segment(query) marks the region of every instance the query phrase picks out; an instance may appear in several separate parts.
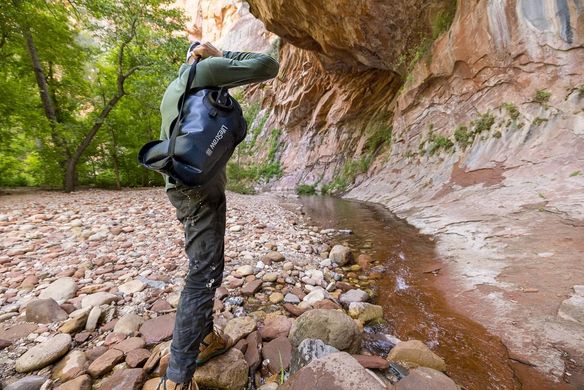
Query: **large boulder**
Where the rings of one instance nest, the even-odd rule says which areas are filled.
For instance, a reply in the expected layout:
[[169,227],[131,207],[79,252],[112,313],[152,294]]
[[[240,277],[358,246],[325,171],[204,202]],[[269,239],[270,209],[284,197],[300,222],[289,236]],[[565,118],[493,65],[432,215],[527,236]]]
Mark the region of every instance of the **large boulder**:
[[67,353],[70,347],[72,337],[68,334],[57,334],[57,335],[31,348],[16,360],[15,367],[16,371],[23,373],[41,369],[57,360]]
[[397,383],[395,387],[396,390],[458,390],[459,388],[454,381],[444,374],[428,367],[420,367],[410,371],[408,375]]
[[324,357],[333,353],[339,352],[339,350],[334,347],[325,344],[322,340],[316,339],[306,339],[301,342],[299,346],[293,350],[293,351],[290,369],[290,373],[294,373],[314,360]]
[[233,348],[224,354],[211,360],[201,367],[198,367],[193,378],[197,384],[204,388],[209,388],[221,390],[234,390],[242,389],[246,386],[248,379],[248,367],[243,355],[239,350]]
[[29,302],[26,307],[26,321],[40,323],[50,323],[58,321],[62,321],[68,318],[68,314],[64,311],[54,299],[49,298],[47,299],[40,299]]
[[271,373],[274,374],[281,372],[281,370],[287,370],[290,364],[292,353],[292,347],[288,337],[279,337],[263,345],[262,354],[264,359],[268,361],[268,368]]
[[348,316],[344,313],[338,310],[316,309],[302,314],[293,325],[290,332],[290,339],[294,347],[298,347],[303,340],[308,339],[319,339],[328,344],[342,351],[347,351],[353,353],[357,352],[360,347],[361,341],[361,335],[357,324]]
[[391,361],[395,361],[403,364],[408,367],[417,367],[419,366],[432,368],[441,371],[446,371],[446,365],[443,359],[434,353],[422,342],[418,340],[410,340],[398,343],[390,352],[387,359]]
[[57,301],[63,301],[70,298],[74,297],[77,290],[77,285],[74,278],[68,277],[64,277],[58,279],[53,282],[45,289],[41,293],[39,297],[42,299],[46,299],[51,298]]
[[337,352],[313,361],[309,364],[291,376],[288,381],[278,388],[280,390],[298,390],[315,389],[317,384],[324,386],[318,388],[329,390],[386,390],[387,388],[375,375],[361,366],[358,361],[348,354],[344,352]]

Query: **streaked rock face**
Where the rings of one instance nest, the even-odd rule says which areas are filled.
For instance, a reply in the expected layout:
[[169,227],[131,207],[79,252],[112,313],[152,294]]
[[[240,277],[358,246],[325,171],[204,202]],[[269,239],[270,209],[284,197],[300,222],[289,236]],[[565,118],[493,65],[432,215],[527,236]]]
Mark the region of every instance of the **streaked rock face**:
[[[393,141],[378,146],[365,174],[357,174],[348,197],[383,203],[425,232],[437,235],[438,250],[452,260],[452,270],[457,276],[450,285],[452,303],[466,296],[459,304],[503,338],[507,345],[545,372],[561,377],[564,368],[560,353],[549,346],[561,342],[569,350],[584,351],[584,347],[558,318],[549,319],[549,307],[558,307],[564,294],[584,278],[581,268],[565,266],[579,263],[581,228],[572,222],[584,218],[581,193],[584,177],[580,156],[584,146],[584,2],[580,0],[458,0],[453,24],[426,49],[425,43],[453,3],[446,1],[366,1],[250,0],[252,14],[264,22],[268,30],[283,37],[280,51],[281,73],[267,88],[252,88],[269,115],[260,138],[267,138],[274,127],[283,131],[279,156],[285,175],[271,187],[276,190],[292,190],[299,184],[328,184],[341,174],[347,163],[371,157],[367,142],[376,135]],[[228,31],[245,12],[235,11],[231,2],[202,2],[201,15],[207,25],[200,32]],[[544,297],[529,293],[509,298],[511,292],[532,285],[519,266],[529,259],[530,274],[546,275],[535,286],[550,293]],[[235,47],[244,48],[247,37],[264,35],[237,29],[243,36],[232,35]],[[486,296],[475,288],[481,284],[502,292]],[[527,351],[523,343],[525,339],[536,340]],[[582,352],[575,359],[584,362]]]

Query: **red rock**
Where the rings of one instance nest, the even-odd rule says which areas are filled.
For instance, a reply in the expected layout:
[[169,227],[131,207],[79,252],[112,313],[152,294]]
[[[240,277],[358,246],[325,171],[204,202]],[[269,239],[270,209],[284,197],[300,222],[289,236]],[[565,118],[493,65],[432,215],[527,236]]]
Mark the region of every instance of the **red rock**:
[[221,300],[228,296],[229,295],[229,291],[224,287],[222,286],[218,288],[217,289],[215,293],[215,299],[220,300]]
[[117,344],[111,346],[110,348],[116,349],[121,351],[125,354],[127,354],[132,351],[134,350],[143,348],[145,346],[145,342],[142,338],[138,337],[132,337],[125,340],[124,340]]
[[147,345],[152,345],[171,338],[174,327],[176,313],[166,315],[148,320],[140,327],[140,332],[144,339]]
[[389,362],[388,360],[378,356],[358,355],[352,355],[364,368],[373,369],[378,369],[383,370],[389,368]]
[[280,262],[285,260],[285,257],[281,253],[276,251],[272,251],[262,256],[261,260],[264,264],[269,265],[271,265],[273,261],[274,262]]
[[280,315],[271,315],[266,318],[264,322],[264,326],[260,328],[260,332],[262,339],[267,340],[271,340],[280,337],[287,337],[290,331],[292,324],[292,320],[286,316]]
[[1,350],[8,347],[9,346],[13,344],[8,340],[0,339],[0,350]]
[[336,282],[336,287],[344,292],[346,292],[355,288],[354,286],[348,283],[344,282]]
[[327,299],[320,301],[316,302],[312,305],[314,309],[342,309],[342,307],[336,303],[328,299]]
[[108,348],[104,346],[97,346],[95,347],[90,349],[86,351],[85,350],[87,361],[91,362],[95,360],[108,351]]
[[285,370],[289,367],[292,354],[292,345],[287,337],[279,337],[263,345],[262,352],[263,358],[269,360],[268,368],[272,374],[279,373],[282,369]]
[[97,377],[102,376],[107,373],[118,363],[124,359],[124,353],[115,349],[111,349],[106,352],[100,356],[91,363],[88,368],[88,372],[93,378]]
[[127,335],[122,333],[115,333],[115,332],[107,335],[105,339],[105,345],[109,346],[113,344],[118,343],[126,339]]
[[244,295],[252,295],[256,293],[260,288],[262,284],[261,280],[256,279],[256,280],[246,283],[241,289],[241,294]]
[[292,314],[297,317],[301,315],[305,312],[306,312],[306,309],[303,309],[293,304],[287,303],[286,302],[283,306],[284,310],[285,309]]
[[18,323],[14,325],[0,331],[0,339],[3,339],[13,341],[20,339],[27,336],[33,332],[37,329],[37,325],[33,323]]
[[92,381],[90,376],[86,374],[72,380],[66,382],[59,386],[54,389],[56,390],[91,390],[92,386],[91,385]]
[[161,312],[165,311],[172,310],[172,306],[167,301],[163,299],[158,299],[152,306],[150,310],[154,311],[155,312]]
[[141,349],[135,349],[126,354],[126,362],[130,368],[135,368],[141,366],[148,360],[151,354],[147,349],[139,348]]
[[257,331],[255,331],[250,334],[246,337],[247,348],[244,357],[246,361],[248,366],[252,372],[257,368],[261,361],[260,357],[260,353],[261,337]]
[[130,369],[124,369],[116,371],[113,375],[106,380],[99,386],[98,390],[140,390],[145,380],[145,375],[144,371],[140,368],[134,368]]
[[89,339],[92,333],[93,332],[85,331],[77,334],[76,334],[74,338],[77,343],[83,343]]
[[360,254],[357,259],[356,262],[357,264],[361,266],[361,268],[365,270],[369,268],[370,265],[373,261],[372,257],[366,254]]
[[243,353],[245,354],[245,353],[247,349],[247,342],[245,339],[241,339],[232,347],[235,348],[239,350]]

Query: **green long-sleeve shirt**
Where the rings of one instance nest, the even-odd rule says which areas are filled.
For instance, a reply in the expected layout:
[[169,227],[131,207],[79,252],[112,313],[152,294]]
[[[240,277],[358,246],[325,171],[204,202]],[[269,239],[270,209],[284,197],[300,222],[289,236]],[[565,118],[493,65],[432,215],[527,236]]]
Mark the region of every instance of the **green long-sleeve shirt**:
[[[252,83],[261,82],[272,78],[277,75],[279,68],[278,62],[269,55],[258,53],[223,51],[223,57],[210,57],[202,60],[198,63],[195,78],[192,85],[193,88],[200,87],[216,86],[230,88]],[[171,124],[178,116],[178,102],[185,89],[191,65],[183,64],[180,68],[176,79],[169,84],[163,97],[160,108],[162,119],[160,139],[164,140],[169,138]],[[166,189],[174,187],[165,175]]]

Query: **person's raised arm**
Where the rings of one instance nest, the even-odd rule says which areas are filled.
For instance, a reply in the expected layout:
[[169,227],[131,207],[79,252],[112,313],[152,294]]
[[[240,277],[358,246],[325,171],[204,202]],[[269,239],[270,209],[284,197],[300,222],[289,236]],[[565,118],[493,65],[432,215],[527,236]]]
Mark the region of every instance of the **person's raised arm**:
[[200,86],[217,86],[229,88],[251,83],[261,82],[273,78],[277,75],[279,68],[279,63],[269,55],[260,53],[244,52],[220,51],[211,46],[197,47],[192,55],[199,55],[205,59],[201,61],[197,67],[197,71],[195,83]]

